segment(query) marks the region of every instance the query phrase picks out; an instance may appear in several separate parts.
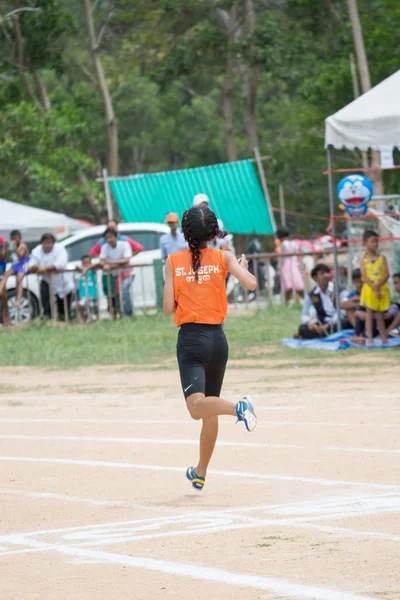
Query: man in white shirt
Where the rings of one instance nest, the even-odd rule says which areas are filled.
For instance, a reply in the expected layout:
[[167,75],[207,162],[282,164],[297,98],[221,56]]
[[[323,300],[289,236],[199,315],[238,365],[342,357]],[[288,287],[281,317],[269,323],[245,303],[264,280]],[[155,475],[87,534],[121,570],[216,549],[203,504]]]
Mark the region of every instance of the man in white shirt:
[[[316,265],[311,272],[311,276],[317,285],[310,293],[305,296],[301,322],[298,333],[298,337],[305,339],[311,339],[324,337],[330,333],[337,329],[337,313],[334,301],[334,286],[331,280],[331,273],[328,266],[322,263]],[[341,305],[347,300],[347,293],[344,289],[339,292],[339,301]],[[346,313],[342,309],[341,314],[342,326],[345,326]]]
[[64,297],[66,301],[68,313],[69,315],[74,286],[73,273],[56,273],[56,271],[66,269],[68,261],[68,257],[66,249],[55,241],[55,237],[50,233],[46,233],[42,235],[40,244],[33,249],[29,263],[29,271],[42,276],[40,286],[40,291],[44,316],[51,319],[50,292],[50,279],[51,279],[59,318],[65,320]]
[[[101,247],[100,258],[100,264],[104,272],[108,273],[114,269],[119,269],[129,266],[130,259],[132,258],[132,249],[127,241],[118,240],[118,235],[117,231],[111,228],[107,228],[104,234],[105,242]],[[121,271],[122,288],[122,292],[124,307],[124,312],[126,316],[131,317],[133,312],[131,294],[131,269]]]

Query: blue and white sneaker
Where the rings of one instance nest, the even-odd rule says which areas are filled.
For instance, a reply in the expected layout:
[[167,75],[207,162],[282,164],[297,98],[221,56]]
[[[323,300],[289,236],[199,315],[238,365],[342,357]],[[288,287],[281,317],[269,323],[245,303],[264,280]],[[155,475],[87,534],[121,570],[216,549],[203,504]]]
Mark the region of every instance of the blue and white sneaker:
[[251,432],[254,430],[257,424],[257,417],[255,413],[253,400],[251,396],[248,395],[243,397],[243,399],[238,402],[236,406],[236,412],[238,421],[243,421],[248,431]]
[[198,491],[202,491],[205,481],[205,477],[202,477],[197,475],[194,467],[188,467],[186,474],[187,479],[190,481],[194,489]]

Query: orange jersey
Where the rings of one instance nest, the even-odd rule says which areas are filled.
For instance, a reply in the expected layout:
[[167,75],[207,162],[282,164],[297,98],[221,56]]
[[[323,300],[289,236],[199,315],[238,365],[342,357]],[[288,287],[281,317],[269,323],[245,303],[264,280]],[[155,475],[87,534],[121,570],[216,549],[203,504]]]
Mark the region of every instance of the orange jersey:
[[196,281],[192,266],[192,254],[190,250],[186,249],[176,253],[170,254],[168,258],[173,274],[175,301],[177,305],[175,313],[175,322],[179,328],[183,323],[220,324],[225,320],[228,304],[225,285],[227,272],[225,258],[223,251],[210,248],[201,249],[201,266],[198,272],[198,281]]

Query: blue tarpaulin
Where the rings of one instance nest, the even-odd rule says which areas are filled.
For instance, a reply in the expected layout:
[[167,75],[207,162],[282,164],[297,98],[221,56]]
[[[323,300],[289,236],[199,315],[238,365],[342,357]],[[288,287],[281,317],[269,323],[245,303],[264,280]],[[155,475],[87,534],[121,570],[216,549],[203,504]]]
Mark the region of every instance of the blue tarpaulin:
[[351,338],[354,334],[354,330],[344,330],[321,339],[307,340],[303,340],[291,338],[285,338],[282,340],[282,344],[287,347],[295,349],[300,349],[304,348],[329,351],[343,350],[349,348],[372,349],[384,349],[398,347],[400,348],[400,337],[389,338],[388,344],[384,345],[382,344],[380,339],[374,339],[374,346],[356,344],[350,341]]

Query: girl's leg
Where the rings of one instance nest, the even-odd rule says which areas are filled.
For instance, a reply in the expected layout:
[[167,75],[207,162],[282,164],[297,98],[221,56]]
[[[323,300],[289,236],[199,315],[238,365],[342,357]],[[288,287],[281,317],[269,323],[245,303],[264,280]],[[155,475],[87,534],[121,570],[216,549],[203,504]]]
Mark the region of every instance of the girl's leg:
[[204,477],[206,476],[207,468],[213,453],[218,433],[218,417],[214,416],[203,419],[203,423],[200,438],[200,455],[198,464],[195,470],[197,475]]
[[384,320],[384,314],[382,311],[378,311],[376,314],[377,325],[381,340],[383,344],[387,344],[388,340],[387,333]]
[[218,397],[213,396],[205,397],[205,395],[201,393],[197,393],[190,395],[187,399],[187,407],[191,416],[194,420],[205,419],[212,417],[216,417],[224,415],[236,416],[236,404]]
[[289,289],[285,291],[285,303],[288,304],[289,304],[290,300],[292,299],[293,293],[292,289]]
[[367,307],[366,310],[366,331],[369,344],[373,345],[373,310]]

